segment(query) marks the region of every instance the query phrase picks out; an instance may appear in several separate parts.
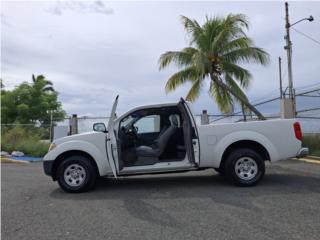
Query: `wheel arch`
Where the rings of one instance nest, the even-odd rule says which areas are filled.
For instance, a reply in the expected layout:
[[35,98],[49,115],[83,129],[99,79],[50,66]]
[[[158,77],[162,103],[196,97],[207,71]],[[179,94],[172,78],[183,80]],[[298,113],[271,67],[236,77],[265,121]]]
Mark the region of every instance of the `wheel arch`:
[[66,151],[57,156],[57,157],[54,162],[52,168],[52,176],[53,180],[57,180],[56,175],[58,167],[65,159],[71,156],[82,156],[87,158],[93,165],[97,174],[97,176],[101,176],[100,175],[97,163],[96,162],[92,156],[88,153],[84,151],[80,150],[70,150]]
[[247,148],[251,149],[255,151],[262,156],[264,160],[268,160],[270,161],[271,159],[269,151],[260,143],[258,141],[252,140],[241,140],[234,142],[227,147],[224,151],[222,155],[220,165],[219,167],[224,167],[227,157],[236,149]]

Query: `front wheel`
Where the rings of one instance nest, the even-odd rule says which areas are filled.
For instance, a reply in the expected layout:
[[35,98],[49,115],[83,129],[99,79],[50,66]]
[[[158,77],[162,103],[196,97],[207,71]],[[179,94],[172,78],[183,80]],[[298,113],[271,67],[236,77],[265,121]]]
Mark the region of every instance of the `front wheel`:
[[96,171],[94,166],[89,159],[84,156],[70,156],[62,161],[57,170],[57,179],[60,186],[64,191],[72,193],[84,192],[90,189],[94,186],[96,178]]
[[260,154],[255,151],[251,149],[236,149],[227,157],[226,164],[226,175],[229,181],[239,186],[251,186],[255,185],[260,181],[261,181],[265,173],[265,166],[264,159],[260,155]]

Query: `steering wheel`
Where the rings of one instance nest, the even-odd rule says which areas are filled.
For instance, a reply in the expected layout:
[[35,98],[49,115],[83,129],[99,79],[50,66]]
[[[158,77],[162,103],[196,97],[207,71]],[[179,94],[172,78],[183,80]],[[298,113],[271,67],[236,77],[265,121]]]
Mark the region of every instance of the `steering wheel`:
[[138,140],[138,136],[137,131],[138,133],[138,128],[133,125],[132,126],[128,127],[130,128],[124,129],[125,134],[130,138],[131,138],[135,141]]

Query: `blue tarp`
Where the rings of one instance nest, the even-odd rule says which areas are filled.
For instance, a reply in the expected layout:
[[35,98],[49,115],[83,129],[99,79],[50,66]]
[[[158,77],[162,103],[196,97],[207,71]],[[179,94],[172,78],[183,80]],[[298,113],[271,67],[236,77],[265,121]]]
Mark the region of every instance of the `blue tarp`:
[[41,157],[38,157],[24,156],[21,157],[13,156],[9,158],[16,160],[20,160],[34,162],[40,161],[44,158]]

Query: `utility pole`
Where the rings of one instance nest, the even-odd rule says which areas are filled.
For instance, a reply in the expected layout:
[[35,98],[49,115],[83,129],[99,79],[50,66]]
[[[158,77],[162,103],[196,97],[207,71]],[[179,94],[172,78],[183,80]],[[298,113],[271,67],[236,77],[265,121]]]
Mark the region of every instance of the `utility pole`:
[[[286,34],[285,38],[286,42],[286,46],[283,48],[287,51],[288,73],[288,84],[289,98],[285,98],[285,94],[281,100],[281,117],[284,118],[295,118],[296,113],[295,104],[295,98],[293,88],[293,84],[292,63],[292,43],[290,39],[290,28],[291,26],[289,20],[289,15],[288,2],[285,2],[285,24]],[[282,88],[282,80],[280,75],[280,84],[281,84],[280,88]],[[279,69],[280,67],[280,62],[281,60],[279,58]]]
[[289,83],[288,87],[289,93],[289,98],[292,99],[294,98],[293,93],[293,86],[292,67],[292,43],[290,39],[290,28],[289,17],[288,2],[285,2],[285,10],[286,14],[285,19],[286,23],[285,26],[286,30],[286,34],[285,38],[286,40],[286,44],[285,48],[287,52],[288,66],[288,79]]
[[285,38],[286,42],[286,46],[283,48],[287,51],[288,71],[288,82],[289,98],[285,98],[285,94],[281,100],[281,117],[284,118],[295,118],[296,116],[296,104],[295,91],[293,87],[293,83],[292,64],[292,43],[290,39],[290,27],[301,22],[306,20],[310,22],[314,21],[314,19],[312,15],[311,15],[307,18],[303,18],[298,21],[297,21],[292,24],[290,24],[289,19],[289,13],[288,4],[289,3],[285,2],[285,24],[286,34]]
[[279,74],[280,88],[280,99],[284,98],[283,97],[283,93],[282,82],[282,71],[281,67],[282,69],[281,62],[281,57],[278,58],[279,62]]

